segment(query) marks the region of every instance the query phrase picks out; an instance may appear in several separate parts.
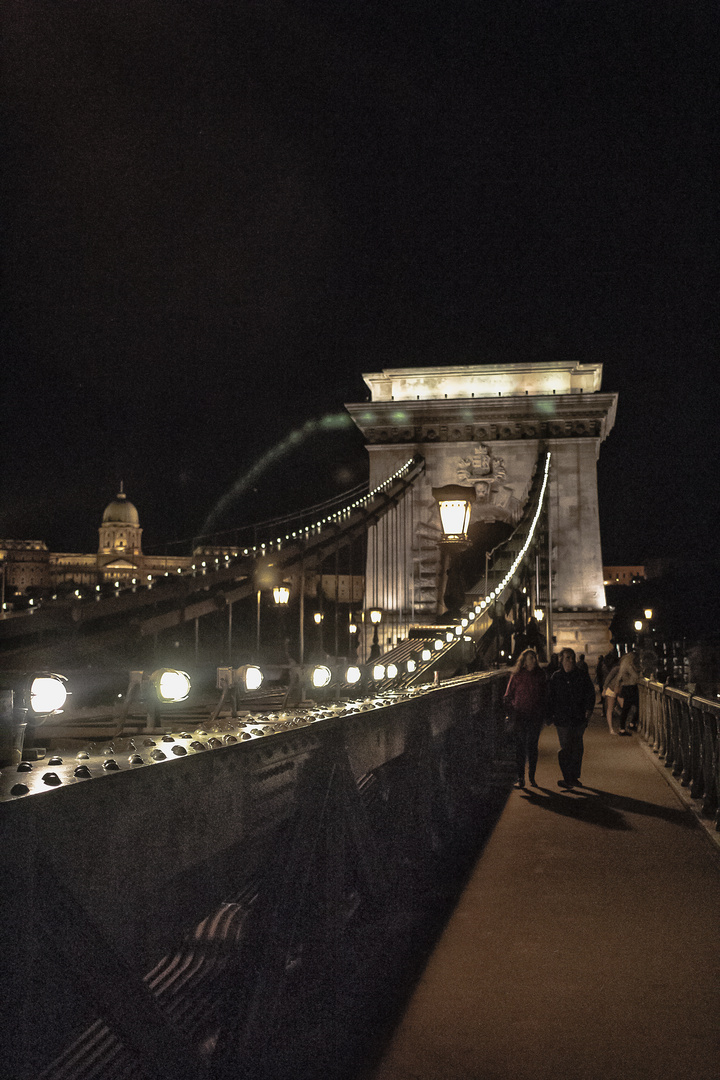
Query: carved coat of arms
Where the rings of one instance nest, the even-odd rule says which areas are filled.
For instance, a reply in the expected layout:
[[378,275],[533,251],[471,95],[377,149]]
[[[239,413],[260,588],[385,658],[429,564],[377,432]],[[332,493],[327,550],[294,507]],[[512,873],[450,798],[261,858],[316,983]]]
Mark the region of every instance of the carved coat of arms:
[[479,444],[474,451],[472,457],[460,459],[457,466],[457,479],[472,484],[476,494],[475,515],[490,520],[500,520],[515,521],[519,518],[522,508],[510,485],[505,484],[506,470],[503,459],[493,455],[486,444]]

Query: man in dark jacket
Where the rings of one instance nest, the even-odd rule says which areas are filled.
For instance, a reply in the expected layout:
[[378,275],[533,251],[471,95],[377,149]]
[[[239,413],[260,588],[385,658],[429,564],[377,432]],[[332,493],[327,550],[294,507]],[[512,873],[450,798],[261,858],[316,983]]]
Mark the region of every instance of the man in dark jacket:
[[548,691],[548,710],[551,721],[556,725],[560,746],[558,758],[563,777],[557,784],[564,789],[570,789],[579,784],[584,747],[583,736],[595,704],[595,691],[589,674],[577,668],[574,650],[565,647],[560,654],[560,666],[550,680]]

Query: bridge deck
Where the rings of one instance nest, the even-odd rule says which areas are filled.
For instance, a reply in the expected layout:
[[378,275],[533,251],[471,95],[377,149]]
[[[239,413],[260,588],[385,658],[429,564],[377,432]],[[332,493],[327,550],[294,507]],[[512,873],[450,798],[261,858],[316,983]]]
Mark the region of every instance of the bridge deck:
[[543,732],[537,777],[541,788],[513,791],[499,823],[484,850],[380,1060],[365,1076],[374,1080],[584,1080],[718,1080],[720,1073],[720,850],[714,847],[637,738],[612,738],[596,713],[586,735],[584,790],[566,794],[557,787],[556,735],[550,727]]

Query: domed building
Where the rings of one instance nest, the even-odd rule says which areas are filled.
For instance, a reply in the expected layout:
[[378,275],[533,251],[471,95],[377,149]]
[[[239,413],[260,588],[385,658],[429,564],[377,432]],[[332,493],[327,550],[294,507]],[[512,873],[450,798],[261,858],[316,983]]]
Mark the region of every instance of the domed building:
[[153,579],[189,570],[196,560],[211,557],[217,561],[239,554],[239,549],[229,546],[195,548],[192,556],[168,555],[145,555],[142,550],[142,529],[137,508],[128,498],[121,483],[119,492],[105,508],[99,528],[99,541],[97,553],[51,553],[42,540],[0,540],[0,579],[2,583],[2,606],[6,607],[5,596],[53,590],[61,586],[92,587],[94,591],[103,585],[135,586],[148,585]]
[[99,531],[98,568],[106,580],[108,571],[117,571],[113,576],[117,579],[133,576],[141,572],[143,561],[141,542],[142,531],[137,510],[133,503],[128,500],[121,483],[121,489],[117,496],[105,509]]
[[0,564],[3,592],[10,596],[16,592],[23,594],[35,590],[50,590],[62,585],[95,586],[118,583],[122,586],[147,583],[154,578],[188,569],[194,561],[190,556],[144,555],[142,551],[142,529],[137,508],[127,497],[121,484],[119,493],[105,508],[99,528],[99,542],[97,553],[66,553],[50,552],[43,541],[0,540]]

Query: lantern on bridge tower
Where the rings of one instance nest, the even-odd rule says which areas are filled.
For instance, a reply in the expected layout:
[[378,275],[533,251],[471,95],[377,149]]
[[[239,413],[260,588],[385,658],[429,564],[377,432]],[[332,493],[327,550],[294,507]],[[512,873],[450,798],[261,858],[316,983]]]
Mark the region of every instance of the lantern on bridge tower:
[[440,543],[465,544],[468,540],[468,530],[472,504],[476,500],[475,488],[452,484],[431,489],[433,496],[438,503],[443,533]]

